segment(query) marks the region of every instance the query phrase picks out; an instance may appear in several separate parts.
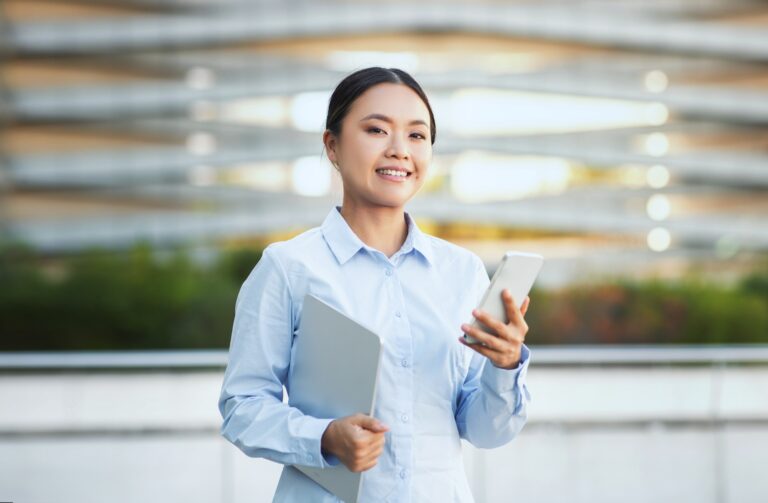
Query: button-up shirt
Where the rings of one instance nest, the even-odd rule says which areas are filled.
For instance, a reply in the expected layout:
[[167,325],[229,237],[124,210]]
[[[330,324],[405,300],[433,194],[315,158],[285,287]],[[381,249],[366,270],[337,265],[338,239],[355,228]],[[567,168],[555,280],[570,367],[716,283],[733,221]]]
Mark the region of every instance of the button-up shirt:
[[244,283],[237,298],[228,362],[218,406],[223,418],[221,434],[249,456],[266,458],[285,465],[273,501],[302,503],[341,501],[291,465],[327,467],[339,461],[321,450],[321,438],[332,418],[315,418],[285,403],[283,390],[290,394],[290,365],[292,341],[300,325],[304,295],[311,294],[375,331],[384,340],[373,416],[389,427],[377,465],[363,474],[360,502],[473,502],[464,471],[460,438],[482,448],[499,447],[514,438],[525,424],[530,397],[525,382],[531,352],[523,345],[520,364],[514,369],[503,369],[460,343],[461,323],[472,321],[472,314],[490,281],[481,259],[469,250],[422,232],[406,211],[407,236],[401,248],[390,257],[362,242],[341,216],[338,205],[331,210],[320,227],[313,228],[289,240],[270,244]]

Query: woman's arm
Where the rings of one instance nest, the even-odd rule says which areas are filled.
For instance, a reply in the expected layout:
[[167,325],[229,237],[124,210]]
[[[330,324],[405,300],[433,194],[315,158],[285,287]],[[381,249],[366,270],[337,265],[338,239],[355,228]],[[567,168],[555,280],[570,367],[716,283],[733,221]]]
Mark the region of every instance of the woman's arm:
[[[523,317],[528,307],[528,299],[518,309],[507,290],[502,297],[507,309],[509,323],[505,324],[499,320],[493,320],[485,313],[473,311],[474,315],[486,326],[492,328],[498,335],[491,335],[479,329],[473,329],[467,325],[462,325],[462,330],[486,345],[465,343],[463,337],[458,340],[473,351],[468,372],[459,391],[455,416],[460,435],[477,447],[490,448],[501,446],[513,439],[523,427],[527,419],[527,406],[530,396],[525,381],[531,353],[523,342],[528,329]],[[480,262],[476,286],[476,294],[478,298],[489,284],[488,276]]]
[[221,434],[249,456],[266,458],[279,463],[324,467],[329,466],[329,459],[323,457],[321,450],[321,439],[331,419],[320,419],[307,415],[283,402],[283,387],[289,368],[293,330],[292,297],[287,277],[271,247],[267,247],[258,263],[242,286],[237,299],[228,363],[218,404],[223,420]]
[[459,394],[455,417],[460,436],[479,448],[492,448],[501,446],[509,442],[521,431],[527,420],[527,406],[530,396],[525,381],[530,355],[528,348],[523,346],[521,359],[517,368],[512,370],[501,369],[495,366],[485,357],[477,353],[473,354],[469,371]]
[[383,449],[386,426],[373,418],[360,414],[337,419],[320,419],[307,415],[283,402],[283,386],[289,369],[293,329],[292,294],[288,280],[278,259],[268,247],[257,265],[244,283],[237,298],[228,365],[225,374],[218,405],[223,419],[221,434],[249,456],[266,458],[279,463],[321,467],[331,466],[343,462],[351,471],[364,471],[374,466]]

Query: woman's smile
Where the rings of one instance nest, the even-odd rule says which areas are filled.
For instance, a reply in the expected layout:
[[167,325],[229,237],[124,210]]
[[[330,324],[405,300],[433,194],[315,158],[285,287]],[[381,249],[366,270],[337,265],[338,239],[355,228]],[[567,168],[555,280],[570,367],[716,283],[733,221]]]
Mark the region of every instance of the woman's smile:
[[401,169],[396,169],[380,168],[375,171],[379,177],[392,182],[401,183],[405,182],[407,178],[411,176],[412,173]]
[[360,94],[350,106],[346,116],[340,121],[343,125],[338,134],[327,130],[324,137],[330,161],[336,164],[342,180],[344,196],[343,205],[346,211],[357,213],[369,210],[390,213],[395,223],[401,224],[403,207],[423,186],[432,156],[430,124],[432,120],[428,106],[415,90],[406,85],[386,82],[374,85]]

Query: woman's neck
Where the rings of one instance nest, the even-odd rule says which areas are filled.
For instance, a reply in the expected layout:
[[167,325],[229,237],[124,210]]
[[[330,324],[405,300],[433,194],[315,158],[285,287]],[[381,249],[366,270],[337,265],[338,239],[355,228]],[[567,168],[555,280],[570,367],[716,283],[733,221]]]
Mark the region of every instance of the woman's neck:
[[402,246],[407,236],[408,228],[402,207],[397,208],[391,207],[374,207],[357,205],[350,201],[345,200],[341,209],[341,215],[356,235],[367,245],[382,252],[388,257],[394,255]]

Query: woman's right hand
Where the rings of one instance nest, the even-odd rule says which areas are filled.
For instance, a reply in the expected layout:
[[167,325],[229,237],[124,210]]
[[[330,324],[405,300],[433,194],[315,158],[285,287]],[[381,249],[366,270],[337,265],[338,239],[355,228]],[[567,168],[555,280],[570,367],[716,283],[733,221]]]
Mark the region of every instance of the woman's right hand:
[[354,472],[366,471],[376,465],[378,457],[382,454],[385,441],[385,432],[390,429],[381,422],[370,416],[361,413],[334,420],[330,423],[323,434],[321,441],[322,449],[334,455],[350,470]]

